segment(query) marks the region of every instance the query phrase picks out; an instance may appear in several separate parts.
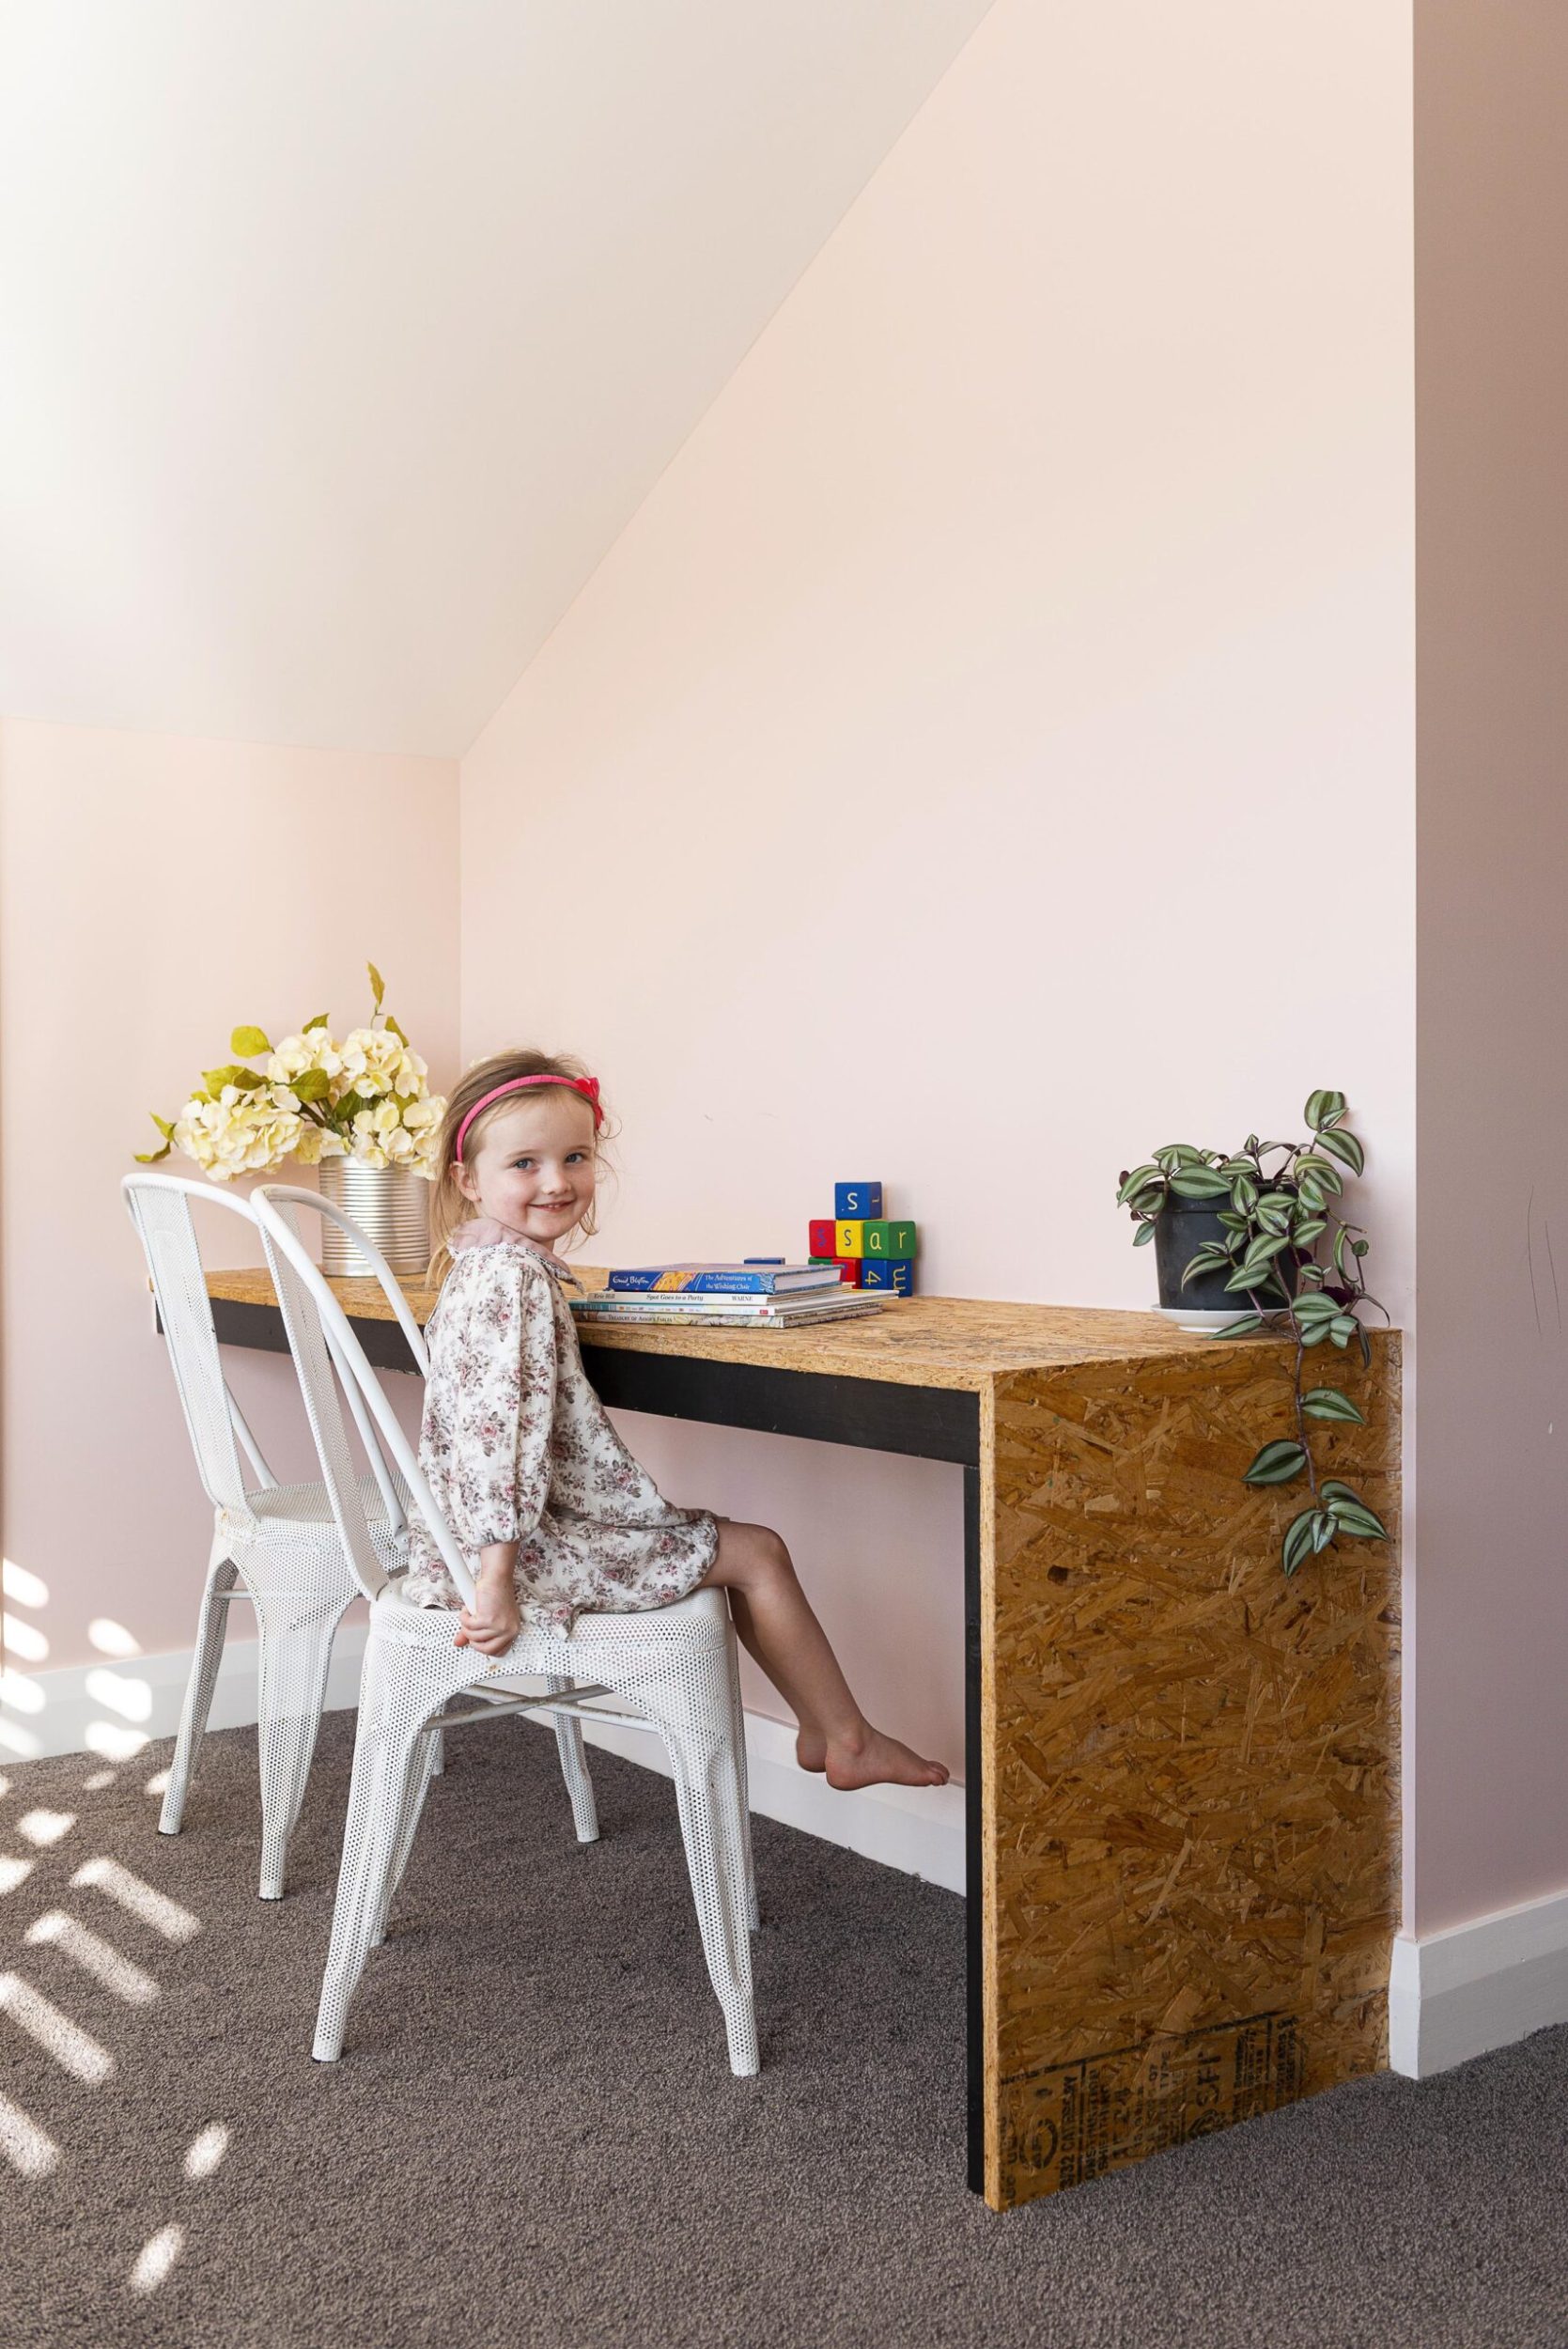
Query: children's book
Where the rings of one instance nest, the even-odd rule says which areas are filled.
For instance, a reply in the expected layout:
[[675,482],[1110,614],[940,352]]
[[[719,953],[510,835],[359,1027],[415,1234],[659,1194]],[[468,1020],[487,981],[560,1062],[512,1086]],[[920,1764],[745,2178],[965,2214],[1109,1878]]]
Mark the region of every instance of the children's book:
[[808,1263],[769,1266],[732,1264],[687,1264],[611,1269],[608,1283],[610,1291],[660,1294],[747,1294],[772,1295],[833,1286],[838,1273]]
[[882,1309],[887,1295],[867,1294],[843,1286],[817,1299],[713,1299],[675,1295],[625,1297],[614,1300],[592,1298],[571,1299],[572,1309],[580,1325],[604,1327],[669,1323],[722,1329],[789,1328],[835,1318],[861,1317]]

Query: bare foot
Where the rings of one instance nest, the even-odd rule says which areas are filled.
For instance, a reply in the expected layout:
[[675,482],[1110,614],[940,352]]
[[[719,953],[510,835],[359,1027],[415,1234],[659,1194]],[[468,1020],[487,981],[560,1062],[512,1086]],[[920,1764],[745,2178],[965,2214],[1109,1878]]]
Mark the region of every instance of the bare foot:
[[797,1742],[797,1755],[799,1766],[804,1771],[821,1774],[826,1767],[828,1747],[826,1737],[818,1731],[802,1728],[799,1732]]
[[870,1727],[857,1743],[827,1747],[825,1767],[828,1782],[837,1790],[848,1791],[878,1783],[936,1787],[948,1783],[949,1771],[943,1765],[919,1757],[910,1748]]

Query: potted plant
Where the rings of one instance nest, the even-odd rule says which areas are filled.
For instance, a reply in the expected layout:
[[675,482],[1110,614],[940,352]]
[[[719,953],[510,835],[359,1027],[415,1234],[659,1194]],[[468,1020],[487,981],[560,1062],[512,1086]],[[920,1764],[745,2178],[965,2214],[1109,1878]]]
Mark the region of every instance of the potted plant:
[[[237,1026],[230,1038],[236,1061],[207,1070],[174,1121],[151,1113],[163,1140],[161,1149],[137,1155],[139,1163],[154,1164],[179,1149],[217,1182],[272,1170],[289,1159],[318,1167],[321,1191],[352,1217],[397,1272],[420,1273],[428,1260],[427,1185],[435,1177],[434,1150],[446,1101],[428,1093],[427,1063],[413,1050],[400,1024],[382,1009],[384,984],[374,964],[366,966],[373,996],[370,1021],[337,1040],[326,1014],[314,1016],[274,1046],[258,1026]],[[323,1266],[328,1272],[355,1273],[368,1268],[349,1236],[329,1221],[324,1227]],[[260,1069],[247,1064],[266,1054]]]
[[1246,1309],[1214,1333],[1221,1341],[1272,1329],[1294,1339],[1293,1430],[1261,1448],[1243,1477],[1252,1486],[1284,1486],[1305,1475],[1309,1497],[1283,1534],[1281,1563],[1287,1575],[1341,1538],[1387,1539],[1383,1522],[1352,1488],[1337,1479],[1320,1479],[1312,1448],[1311,1421],[1364,1423],[1362,1411],[1340,1387],[1304,1385],[1307,1356],[1327,1342],[1343,1352],[1355,1341],[1366,1364],[1371,1354],[1359,1312],[1364,1304],[1384,1311],[1366,1287],[1362,1265],[1370,1248],[1363,1228],[1347,1221],[1342,1207],[1345,1171],[1359,1176],[1365,1164],[1363,1146],[1347,1126],[1343,1094],[1323,1089],[1311,1095],[1304,1112],[1311,1139],[1288,1143],[1248,1139],[1239,1151],[1224,1153],[1172,1143],[1124,1175],[1116,1198],[1134,1215],[1134,1245],[1156,1244],[1162,1304]]

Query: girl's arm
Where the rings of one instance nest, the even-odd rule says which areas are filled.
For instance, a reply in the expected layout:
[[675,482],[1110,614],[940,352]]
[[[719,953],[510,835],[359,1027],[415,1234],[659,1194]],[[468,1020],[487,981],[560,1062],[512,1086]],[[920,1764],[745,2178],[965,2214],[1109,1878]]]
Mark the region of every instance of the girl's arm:
[[476,1595],[473,1608],[463,1608],[455,1644],[471,1646],[487,1655],[501,1655],[514,1642],[520,1626],[520,1615],[516,1593],[515,1568],[519,1546],[515,1541],[488,1544],[480,1551]]
[[462,1611],[456,1641],[491,1657],[505,1652],[518,1634],[520,1620],[514,1577],[520,1547],[538,1524],[550,1487],[555,1378],[554,1318],[549,1275],[510,1250],[485,1251],[484,1276],[475,1283],[459,1337],[452,1445],[461,1468],[454,1482],[449,1513],[453,1532],[463,1548],[478,1560],[474,1606]]

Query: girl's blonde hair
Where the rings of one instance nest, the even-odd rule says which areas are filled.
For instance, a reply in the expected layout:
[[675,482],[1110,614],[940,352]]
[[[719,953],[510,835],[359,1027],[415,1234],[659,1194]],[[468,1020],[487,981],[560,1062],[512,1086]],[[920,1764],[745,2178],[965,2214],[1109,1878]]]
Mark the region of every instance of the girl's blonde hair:
[[[470,1110],[489,1093],[524,1077],[553,1077],[567,1082],[588,1076],[588,1069],[573,1055],[550,1055],[536,1049],[518,1048],[493,1054],[471,1066],[452,1088],[438,1138],[436,1175],[428,1212],[432,1251],[426,1280],[438,1286],[451,1268],[450,1240],[458,1226],[477,1212],[458,1186],[457,1141]],[[464,1161],[471,1165],[491,1119],[520,1097],[509,1096],[478,1112],[463,1141]],[[592,1205],[578,1230],[587,1237],[597,1230],[597,1212]],[[594,1150],[598,1158],[606,1128],[598,1127]]]

